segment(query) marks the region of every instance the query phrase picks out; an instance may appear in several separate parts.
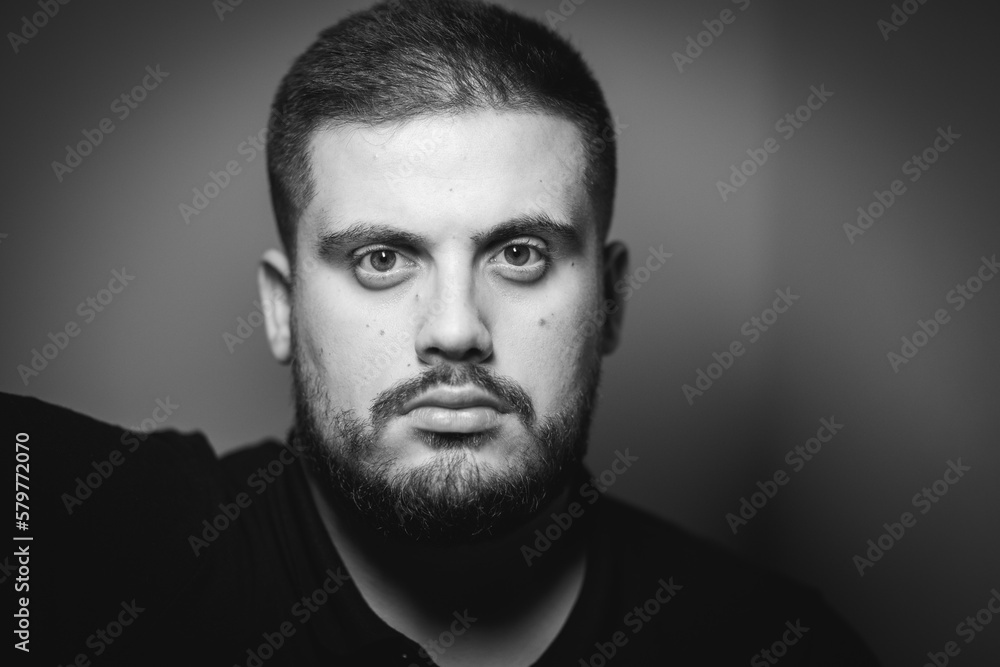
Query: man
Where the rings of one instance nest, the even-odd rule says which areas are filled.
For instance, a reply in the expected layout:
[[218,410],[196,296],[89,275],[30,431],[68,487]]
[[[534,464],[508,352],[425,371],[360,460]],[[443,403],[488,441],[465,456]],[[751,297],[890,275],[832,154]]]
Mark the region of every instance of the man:
[[[624,299],[614,287],[626,270],[627,254],[621,243],[606,243],[615,185],[615,127],[597,83],[575,51],[546,28],[501,9],[477,3],[413,1],[380,5],[329,28],[293,65],[274,100],[268,147],[271,192],[284,250],[265,253],[259,279],[270,347],[278,361],[292,365],[297,416],[287,444],[265,443],[218,460],[202,437],[161,431],[147,439],[29,399],[6,399],[44,473],[39,513],[56,534],[32,548],[62,558],[40,577],[35,639],[58,664],[335,665],[526,665],[775,664],[875,664],[859,640],[813,593],[756,568],[636,510],[601,496],[582,464],[602,359],[617,346]],[[624,439],[614,469],[622,472],[634,462]]]

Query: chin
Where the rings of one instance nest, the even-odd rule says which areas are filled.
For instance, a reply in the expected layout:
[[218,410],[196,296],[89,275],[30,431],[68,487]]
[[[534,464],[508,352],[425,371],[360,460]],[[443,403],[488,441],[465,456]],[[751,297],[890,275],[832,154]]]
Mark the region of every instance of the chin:
[[523,456],[497,461],[477,450],[462,446],[450,446],[423,457],[417,462],[402,462],[393,458],[367,462],[340,456],[326,443],[304,444],[302,435],[297,435],[300,444],[310,455],[313,470],[328,498],[344,519],[389,538],[406,541],[443,545],[470,544],[507,535],[529,521],[552,498],[560,492],[567,482],[559,466],[538,465],[544,458]]
[[[292,432],[294,445],[306,455],[325,496],[338,515],[365,530],[408,541],[448,544],[466,544],[506,535],[527,524],[549,502],[563,492],[578,469],[585,454],[598,369],[575,391],[568,393],[556,414],[536,415],[530,397],[518,384],[483,367],[431,368],[415,378],[384,390],[363,419],[356,410],[335,409],[317,370],[299,362],[293,358],[296,422]],[[474,384],[504,399],[506,413],[486,429],[461,432],[415,428],[427,421],[407,417],[405,405],[430,387],[447,387]]]
[[583,456],[582,439],[563,440],[555,435],[567,433],[549,424],[536,436],[526,431],[521,438],[503,437],[486,432],[466,433],[419,432],[404,440],[378,438],[361,423],[340,416],[328,421],[317,420],[308,407],[298,409],[300,415],[293,433],[298,448],[305,452],[327,498],[343,518],[389,538],[441,545],[469,544],[508,535],[531,520],[550,500],[562,493]]

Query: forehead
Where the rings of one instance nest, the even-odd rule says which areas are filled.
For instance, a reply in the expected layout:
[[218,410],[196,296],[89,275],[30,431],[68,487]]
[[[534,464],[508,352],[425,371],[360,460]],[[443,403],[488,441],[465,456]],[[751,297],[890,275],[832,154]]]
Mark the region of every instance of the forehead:
[[352,125],[316,130],[309,145],[314,196],[301,217],[303,227],[329,226],[332,220],[347,225],[360,220],[420,228],[421,232],[478,230],[502,220],[539,213],[556,220],[594,227],[593,213],[584,183],[585,155],[580,131],[571,121],[548,114],[484,110],[448,116],[436,115],[373,127]]

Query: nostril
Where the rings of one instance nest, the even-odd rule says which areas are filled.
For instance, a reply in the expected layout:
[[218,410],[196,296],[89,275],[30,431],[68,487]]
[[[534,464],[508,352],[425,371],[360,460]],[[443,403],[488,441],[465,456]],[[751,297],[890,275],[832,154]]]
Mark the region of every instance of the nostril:
[[462,349],[458,349],[454,347],[444,347],[432,346],[418,353],[422,361],[429,364],[439,363],[443,361],[455,363],[482,363],[488,360],[491,356],[491,352],[477,347],[469,347]]

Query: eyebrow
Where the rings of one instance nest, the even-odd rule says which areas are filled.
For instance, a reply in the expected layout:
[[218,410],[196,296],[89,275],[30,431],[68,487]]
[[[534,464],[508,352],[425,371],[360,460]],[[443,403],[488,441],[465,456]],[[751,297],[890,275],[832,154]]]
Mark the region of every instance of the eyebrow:
[[578,250],[583,244],[583,238],[578,225],[566,222],[556,221],[544,214],[529,214],[519,216],[498,224],[488,230],[473,235],[472,240],[479,247],[493,245],[503,240],[518,236],[539,236],[552,238],[567,250]]
[[[342,230],[329,230],[321,232],[316,243],[319,256],[327,260],[332,260],[344,254],[349,248],[374,243],[414,248],[430,246],[430,239],[422,235],[402,230],[387,224],[363,222],[357,222]],[[501,222],[487,230],[475,234],[470,238],[477,247],[487,247],[516,236],[538,236],[551,238],[568,251],[578,250],[584,244],[579,225],[554,220],[545,214],[526,214]]]
[[317,241],[317,250],[320,257],[326,260],[333,260],[344,254],[348,248],[377,242],[395,246],[414,247],[426,246],[430,241],[425,237],[384,224],[360,222],[351,225],[345,229],[336,231],[329,230],[321,232]]

